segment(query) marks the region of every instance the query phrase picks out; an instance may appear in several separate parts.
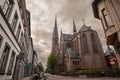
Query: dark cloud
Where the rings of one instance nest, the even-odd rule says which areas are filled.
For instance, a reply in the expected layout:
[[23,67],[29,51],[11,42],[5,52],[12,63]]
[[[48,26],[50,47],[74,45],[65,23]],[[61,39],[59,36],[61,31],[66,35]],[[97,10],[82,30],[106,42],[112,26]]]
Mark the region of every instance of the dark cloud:
[[73,23],[72,25],[73,20],[73,16],[74,17],[77,28],[77,30],[79,30],[83,24],[82,20],[84,17],[86,25],[93,27],[91,28],[97,31],[103,46],[104,48],[106,43],[102,27],[100,21],[94,18],[92,9],[91,4],[93,0],[27,0],[27,8],[30,10],[31,14],[32,33],[35,49],[37,51],[39,60],[41,62],[45,65],[46,65],[48,55],[50,54],[52,42],[52,33],[54,25],[55,15],[56,13],[57,15],[57,19],[59,34],[62,27],[64,33],[71,33],[72,35],[72,31]]

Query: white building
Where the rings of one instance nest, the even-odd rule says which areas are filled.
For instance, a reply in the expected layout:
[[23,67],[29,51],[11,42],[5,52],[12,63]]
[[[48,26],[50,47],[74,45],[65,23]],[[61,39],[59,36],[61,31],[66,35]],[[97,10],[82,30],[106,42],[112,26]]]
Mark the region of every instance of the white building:
[[19,0],[0,0],[0,80],[12,79],[12,77],[16,61],[16,57],[21,53],[23,43],[22,42],[24,34],[24,22],[21,16],[21,12],[19,7],[18,4]]
[[33,46],[33,42],[32,38],[30,38],[29,45],[29,51],[27,65],[28,63],[28,75],[31,75],[32,74],[33,62],[32,64],[33,57],[33,53],[34,47]]

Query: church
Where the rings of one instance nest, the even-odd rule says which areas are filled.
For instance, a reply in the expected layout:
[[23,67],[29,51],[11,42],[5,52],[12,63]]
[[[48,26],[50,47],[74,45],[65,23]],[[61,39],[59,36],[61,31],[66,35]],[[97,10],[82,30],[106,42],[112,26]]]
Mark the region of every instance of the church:
[[57,17],[55,20],[54,29],[52,37],[52,49],[51,53],[52,52],[55,54],[57,61],[58,64],[57,64],[60,69],[67,70],[74,70],[84,68],[95,68],[93,69],[102,68],[106,68],[105,57],[104,59],[104,54],[100,40],[98,35],[96,31],[94,30],[89,26],[88,26],[84,23],[81,28],[77,31],[74,19],[73,22],[73,34],[67,34],[61,31],[60,38],[59,40],[58,30],[57,21]]

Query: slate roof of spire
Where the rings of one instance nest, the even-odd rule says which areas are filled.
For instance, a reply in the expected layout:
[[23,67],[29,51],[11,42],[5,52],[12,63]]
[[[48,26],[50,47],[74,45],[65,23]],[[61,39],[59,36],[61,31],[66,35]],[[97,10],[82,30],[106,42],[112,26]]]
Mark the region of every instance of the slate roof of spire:
[[57,22],[57,18],[55,18],[55,21],[53,34],[53,38],[58,38],[58,33]]
[[77,32],[74,19],[73,20],[73,32]]

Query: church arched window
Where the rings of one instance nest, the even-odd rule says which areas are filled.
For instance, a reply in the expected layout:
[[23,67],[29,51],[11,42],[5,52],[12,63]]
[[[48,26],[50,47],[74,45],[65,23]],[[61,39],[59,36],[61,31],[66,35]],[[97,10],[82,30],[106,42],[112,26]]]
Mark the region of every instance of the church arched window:
[[97,53],[98,52],[97,43],[96,44],[97,41],[94,34],[92,32],[91,36],[91,40],[93,49],[93,52]]
[[88,44],[86,35],[84,34],[83,33],[82,38],[83,50],[84,53],[88,53],[89,52],[88,48]]
[[72,47],[70,43],[66,43],[68,44],[66,45],[69,51],[70,50],[71,52],[72,48]]
[[55,45],[59,44],[58,43],[56,38],[55,41]]

